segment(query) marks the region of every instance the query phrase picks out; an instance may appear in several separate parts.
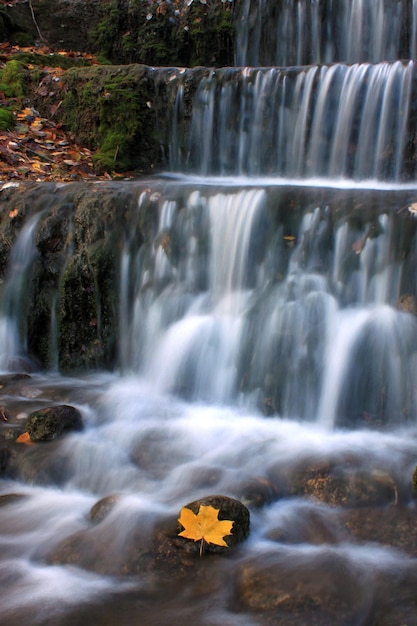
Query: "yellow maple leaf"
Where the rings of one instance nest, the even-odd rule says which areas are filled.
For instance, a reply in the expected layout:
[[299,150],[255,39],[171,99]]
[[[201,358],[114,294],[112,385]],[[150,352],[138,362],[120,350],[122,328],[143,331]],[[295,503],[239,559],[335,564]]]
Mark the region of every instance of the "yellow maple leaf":
[[185,528],[178,535],[196,541],[204,540],[209,543],[221,546],[228,547],[228,544],[225,542],[224,537],[232,534],[231,532],[234,522],[230,520],[219,520],[218,517],[219,510],[209,505],[201,505],[197,514],[193,513],[189,508],[185,507],[181,508],[180,516],[178,520],[180,524]]

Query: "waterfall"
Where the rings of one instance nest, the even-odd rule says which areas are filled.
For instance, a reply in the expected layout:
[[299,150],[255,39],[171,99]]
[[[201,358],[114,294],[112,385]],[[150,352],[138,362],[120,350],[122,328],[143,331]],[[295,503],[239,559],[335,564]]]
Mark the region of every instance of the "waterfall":
[[[237,68],[152,68],[147,75],[163,105],[149,99],[150,115],[157,118],[160,143],[168,171],[156,176],[102,182],[6,184],[0,188],[1,265],[11,248],[0,299],[0,578],[2,585],[0,623],[9,626],[179,624],[336,624],[414,624],[416,603],[417,317],[417,70],[417,0],[240,0],[238,10]],[[212,545],[215,529],[193,541],[179,535],[180,510],[208,501],[227,502],[218,523],[233,519],[231,536],[245,506],[250,512],[250,536],[238,545]],[[85,427],[48,441],[31,441],[30,424],[43,419],[39,409],[64,404],[78,409]],[[189,11],[223,9],[210,2],[186,0]],[[31,350],[46,369],[26,375]],[[166,14],[165,1],[148,20],[152,29]],[[25,221],[19,207],[32,207]]]
[[[132,321],[122,337],[121,345],[136,344],[137,352],[132,355],[131,368],[141,364],[146,374],[159,389],[176,391],[192,397],[226,402],[235,397],[238,355],[240,350],[243,316],[251,290],[256,282],[256,269],[252,264],[261,244],[257,233],[262,227],[264,195],[262,190],[247,190],[229,194],[220,193],[207,197],[197,192],[190,193],[185,206],[180,207],[175,202],[161,199],[159,224],[147,264],[141,266],[140,275],[130,277],[137,289],[134,299]],[[122,280],[122,290],[126,291],[126,283]]]
[[0,371],[25,369],[29,364],[26,358],[27,350],[27,330],[26,321],[28,301],[28,285],[31,281],[31,269],[37,253],[35,242],[35,231],[42,213],[38,213],[29,219],[24,226],[12,249],[8,270],[2,290],[0,317]]
[[[211,175],[263,177],[374,180],[398,182],[414,179],[416,171],[416,149],[412,138],[416,122],[416,70],[414,61],[396,61],[374,64],[366,63],[325,65],[300,68],[241,68],[217,70],[200,80],[194,97],[190,132],[180,131],[181,122],[176,111],[171,144],[177,145],[169,168],[174,171],[182,170],[205,176]],[[181,98],[183,84],[179,81],[177,98]],[[177,146],[179,134],[184,139],[181,150]]]
[[[142,211],[150,211],[143,197],[149,197],[157,217],[151,240],[141,247],[127,246],[122,253],[120,291],[121,313],[120,338],[120,360],[123,370],[142,374],[156,390],[174,393],[192,400],[227,403],[243,402],[280,415],[331,425],[360,423],[366,415],[385,423],[407,420],[416,411],[412,370],[406,364],[416,360],[417,346],[413,338],[417,325],[416,320],[399,305],[402,297],[415,288],[410,276],[413,256],[401,256],[405,233],[414,241],[416,228],[412,217],[393,211],[385,212],[381,192],[358,191],[345,197],[345,191],[327,190],[324,203],[319,190],[247,188],[198,189],[181,183],[181,195],[148,191],[139,195],[137,223]],[[362,216],[353,209],[358,201],[371,203],[375,210]],[[404,191],[393,195],[393,207],[404,206]],[[287,198],[293,197],[298,208],[292,217]],[[369,381],[366,390],[357,388],[361,379]],[[339,210],[350,218],[335,219]]]
[[351,64],[365,62],[376,63],[404,58],[415,58],[416,32],[416,1],[366,0],[284,0],[278,3],[269,3],[265,1],[243,0],[239,7],[238,22],[238,37],[236,55],[237,65],[268,66],[297,66],[314,64],[341,63]]

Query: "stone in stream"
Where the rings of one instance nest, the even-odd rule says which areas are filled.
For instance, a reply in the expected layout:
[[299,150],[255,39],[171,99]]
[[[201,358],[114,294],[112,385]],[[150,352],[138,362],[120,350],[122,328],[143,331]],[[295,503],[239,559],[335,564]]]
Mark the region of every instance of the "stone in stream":
[[[226,546],[216,545],[208,541],[204,541],[204,552],[213,552],[218,553],[223,552],[245,540],[248,536],[250,531],[250,516],[249,511],[243,503],[238,500],[226,496],[218,495],[213,495],[196,500],[186,505],[182,509],[189,509],[196,516],[198,516],[202,507],[211,507],[216,511],[219,522],[227,520],[233,522],[230,534],[225,534],[224,539]],[[201,552],[200,540],[195,540],[184,537],[178,537],[184,540],[187,551]],[[178,535],[185,530],[180,522],[178,524]]]
[[74,407],[67,405],[60,405],[58,406],[48,407],[35,411],[28,416],[26,424],[26,429],[32,441],[50,441],[56,438],[66,431],[79,431],[83,429],[83,422],[80,412]]
[[12,454],[9,448],[5,447],[1,447],[0,450],[0,476],[7,475],[8,472],[10,468],[10,464],[12,456]]
[[97,524],[104,520],[107,516],[112,510],[117,503],[119,499],[119,495],[109,495],[102,498],[93,505],[90,510],[88,514],[88,519],[95,524]]
[[186,506],[197,513],[201,505],[210,506],[219,511],[218,515],[220,519],[233,521],[233,533],[226,538],[229,547],[224,547],[206,544],[203,552],[209,559],[199,557],[201,543],[178,536],[182,528],[177,521],[177,516],[159,517],[153,511],[135,510],[135,505],[126,501],[120,495],[111,495],[101,499],[91,508],[87,517],[92,524],[55,544],[51,550],[41,556],[50,564],[72,564],[100,574],[121,576],[144,575],[156,575],[168,580],[195,577],[199,571],[203,578],[207,567],[215,566],[217,559],[223,560],[220,553],[227,554],[229,549],[245,539],[249,533],[249,512],[243,504],[235,499],[219,495],[209,496],[190,503]]

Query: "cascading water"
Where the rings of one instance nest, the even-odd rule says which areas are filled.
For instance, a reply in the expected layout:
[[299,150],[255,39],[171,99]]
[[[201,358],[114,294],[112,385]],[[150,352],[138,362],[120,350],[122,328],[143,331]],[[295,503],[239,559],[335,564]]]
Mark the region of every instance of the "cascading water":
[[[7,371],[28,367],[29,363],[25,358],[27,351],[26,335],[27,331],[26,325],[27,305],[26,301],[28,289],[28,285],[31,281],[30,271],[37,252],[34,241],[35,233],[41,214],[37,214],[31,218],[23,228],[11,252],[8,274],[6,276],[1,299],[0,324],[0,370]],[[19,368],[19,359],[23,360]]]
[[[200,81],[193,103],[191,129],[187,140],[185,131],[179,132],[181,121],[176,116],[170,153],[177,156],[171,163],[171,169],[179,169],[202,175],[241,176],[303,179],[308,178],[370,180],[399,182],[415,178],[416,156],[413,138],[416,124],[416,71],[414,61],[397,61],[392,63],[316,66],[301,68],[238,68],[218,70]],[[178,99],[183,92],[179,77]],[[183,138],[183,147],[177,146],[178,137]],[[182,163],[177,157],[184,153]]]
[[[415,61],[417,2],[360,0],[275,2],[241,0],[237,62],[272,66],[203,70],[191,107],[187,70],[170,70],[171,136],[163,145],[172,172],[162,178],[76,187],[61,184],[43,192],[43,203],[24,224],[9,257],[9,270],[2,290],[1,367],[9,372],[0,379],[0,578],[2,585],[0,623],[10,626],[96,626],[182,624],[191,619],[200,626],[290,624],[398,626],[415,623],[417,567],[417,520],[411,481],[417,460],[417,283],[416,274],[417,238],[415,166],[416,80]],[[212,493],[241,499],[251,510],[251,535],[240,547],[225,554],[196,554],[177,538],[176,520],[182,505]],[[15,443],[29,412],[55,404],[71,404],[81,412],[86,428],[50,442]],[[108,339],[116,371],[85,373],[66,379],[55,367],[78,344],[81,356],[100,351]],[[30,347],[46,344],[50,346],[49,372],[27,375],[14,372]],[[44,291],[35,303],[46,311],[46,342],[32,338],[29,285],[34,275]],[[89,193],[100,208],[95,225],[88,211]],[[117,198],[111,218],[104,198]],[[72,336],[62,340],[70,319]]]
[[366,0],[284,0],[274,3],[265,1],[243,0],[238,6],[238,41],[236,55],[237,66],[297,66],[338,62],[345,63],[395,61],[404,58],[415,58],[416,46],[417,3],[413,0],[398,1],[380,0],[373,2]]

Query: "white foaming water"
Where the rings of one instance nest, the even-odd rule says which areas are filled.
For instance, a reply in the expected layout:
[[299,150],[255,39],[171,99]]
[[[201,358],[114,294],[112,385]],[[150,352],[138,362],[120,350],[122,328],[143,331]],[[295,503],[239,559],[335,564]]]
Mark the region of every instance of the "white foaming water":
[[[315,425],[282,419],[266,419],[253,411],[181,402],[169,396],[157,394],[146,382],[134,376],[122,378],[90,379],[77,385],[77,379],[55,381],[79,402],[87,427],[85,432],[69,436],[57,446],[46,448],[50,471],[42,466],[42,452],[39,445],[28,450],[27,471],[32,467],[34,486],[10,480],[2,482],[2,493],[21,493],[22,498],[2,507],[0,576],[4,597],[0,610],[0,619],[9,625],[83,624],[89,615],[94,624],[106,625],[116,606],[127,626],[137,622],[138,601],[146,612],[143,623],[158,623],[162,609],[169,623],[182,622],[190,610],[198,610],[203,620],[235,624],[251,622],[250,613],[235,613],[230,607],[234,578],[241,576],[243,563],[271,562],[278,573],[284,567],[288,575],[308,576],[309,568],[335,563],[339,573],[352,571],[369,581],[362,592],[353,588],[351,602],[360,606],[363,592],[372,604],[378,573],[405,572],[409,566],[403,554],[382,547],[348,544],[339,509],[297,497],[283,498],[262,509],[252,509],[251,536],[236,555],[216,561],[215,574],[223,583],[196,590],[190,578],[177,582],[174,603],[169,602],[164,581],[158,592],[145,569],[125,581],[120,574],[141,541],[150,546],[155,526],[167,518],[175,519],[182,505],[210,493],[223,493],[245,500],[245,485],[249,483],[280,487],[295,469],[314,460],[316,464],[331,462],[372,475],[393,476],[401,490],[401,476],[412,471],[417,448],[414,430],[381,433],[374,431],[332,431]],[[93,524],[88,517],[93,503],[108,495],[117,495],[114,505],[103,521]],[[330,537],[319,545],[308,545],[310,523],[320,523]],[[39,377],[35,382],[47,398],[50,382]],[[334,594],[343,594],[344,576],[334,581]],[[294,540],[285,546],[273,537],[278,533]],[[60,464],[60,487],[55,484],[53,468]]]

